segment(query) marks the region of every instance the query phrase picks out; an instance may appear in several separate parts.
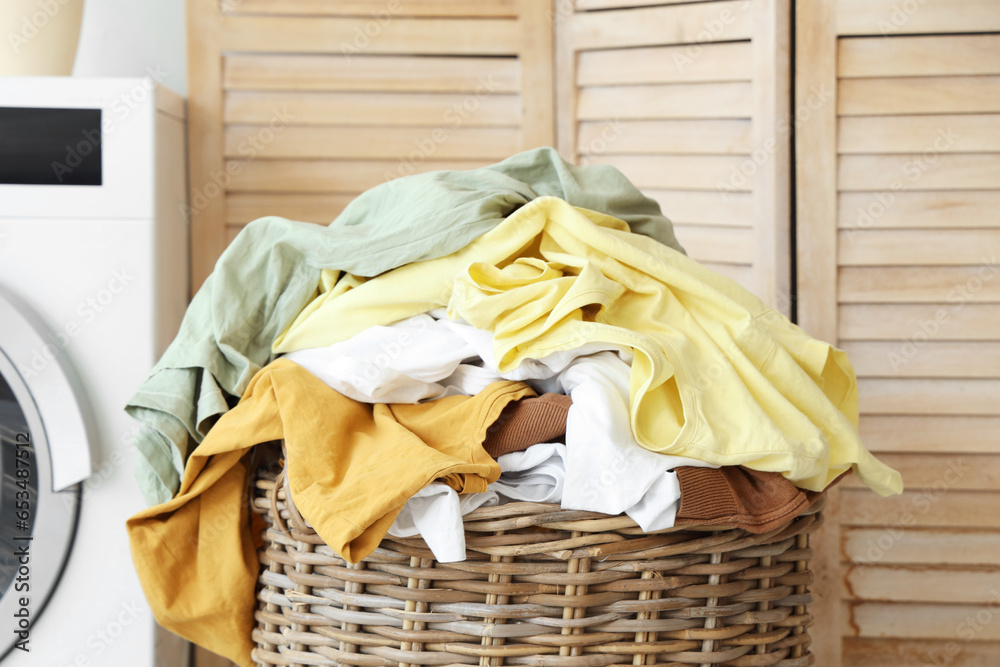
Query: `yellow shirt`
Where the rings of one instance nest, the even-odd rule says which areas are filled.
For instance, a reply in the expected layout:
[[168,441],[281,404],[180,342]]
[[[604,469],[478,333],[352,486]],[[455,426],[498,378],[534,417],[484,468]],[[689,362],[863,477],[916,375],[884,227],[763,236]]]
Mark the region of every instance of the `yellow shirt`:
[[874,490],[886,496],[903,490],[900,475],[874,458],[861,443],[857,431],[857,384],[850,362],[842,351],[813,338],[731,280],[708,269],[675,250],[628,231],[626,223],[599,213],[575,208],[556,197],[540,197],[461,250],[441,258],[408,265],[366,281],[328,273],[317,297],[275,342],[275,352],[323,346],[346,339],[374,325],[383,325],[445,305],[449,315],[494,333],[495,356],[501,370],[513,369],[521,361],[593,342],[634,349],[630,400],[632,427],[638,442],[650,450],[703,460],[716,465],[743,465],[756,470],[779,472],[800,487],[819,492],[850,467]]
[[487,431],[509,402],[535,394],[525,383],[495,382],[475,397],[454,396],[416,405],[365,405],[344,397],[293,362],[279,359],[257,373],[237,407],[221,417],[187,462],[180,491],[174,499],[136,514],[127,523],[133,560],[156,620],[169,630],[246,667],[252,667],[255,589],[258,573],[257,546],[248,508],[248,469],[244,457],[256,444],[284,439],[288,480],[296,507],[324,541],[350,562],[357,562],[376,548],[409,497],[437,478],[461,492],[481,492],[501,475],[499,465],[481,448]]

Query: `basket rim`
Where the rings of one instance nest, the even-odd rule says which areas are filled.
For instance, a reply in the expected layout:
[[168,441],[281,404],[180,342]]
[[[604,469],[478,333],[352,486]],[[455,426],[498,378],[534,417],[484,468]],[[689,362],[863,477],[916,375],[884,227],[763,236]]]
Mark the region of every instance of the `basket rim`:
[[[624,530],[644,535],[660,535],[682,532],[721,532],[738,530],[750,533],[741,526],[728,523],[700,524],[696,523],[679,525],[655,531],[643,531],[635,521],[624,513],[614,515],[585,510],[563,509],[560,504],[519,501],[484,507],[480,507],[461,517],[466,531],[488,533],[495,531],[536,526],[584,532],[603,532],[609,530]],[[260,466],[252,478],[254,487],[267,493],[272,514],[278,519],[280,528],[287,533],[282,514],[278,507],[278,501],[282,502],[290,520],[298,530],[315,532],[298,511],[291,494],[285,467],[276,474]],[[801,518],[820,513],[825,507],[826,493],[819,495],[808,507],[767,533],[778,533]]]

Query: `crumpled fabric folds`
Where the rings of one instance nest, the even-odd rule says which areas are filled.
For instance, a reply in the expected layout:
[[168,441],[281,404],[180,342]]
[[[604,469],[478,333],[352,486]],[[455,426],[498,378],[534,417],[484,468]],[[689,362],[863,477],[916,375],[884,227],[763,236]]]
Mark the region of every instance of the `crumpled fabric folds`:
[[[215,423],[240,397],[257,371],[275,358],[271,344],[318,294],[322,270],[324,285],[335,275],[371,277],[410,263],[441,257],[457,251],[539,196],[558,196],[578,206],[604,211],[627,222],[631,230],[681,251],[671,226],[654,201],[642,195],[616,168],[604,165],[577,166],[565,162],[554,149],[542,148],[522,153],[494,165],[468,171],[435,171],[390,181],[359,195],[328,227],[268,216],[249,223],[226,249],[191,302],[177,335],[125,409],[141,424],[135,442],[138,452],[135,473],[148,504],[164,502],[177,492],[186,459]],[[347,289],[354,278],[345,278],[337,289]]]
[[386,541],[422,540],[441,564],[466,560],[465,516],[484,516],[483,508],[516,501],[629,517],[645,534],[711,525],[764,534],[779,529],[814,505],[828,488],[850,474],[882,496],[902,492],[901,476],[867,451],[858,434],[858,386],[846,353],[812,337],[738,284],[686,256],[658,206],[611,166],[570,166],[552,149],[535,149],[479,170],[430,172],[382,184],[357,197],[328,227],[270,217],[252,222],[234,239],[192,301],[175,339],[125,408],[138,421],[136,479],[149,505],[126,524],[133,560],[156,620],[165,628],[244,667],[250,667],[263,520],[249,508],[250,488],[262,464],[279,471],[289,499],[322,541],[348,563],[359,563]]
[[127,521],[133,559],[154,614],[161,625],[240,664],[248,664],[258,568],[256,538],[251,529],[246,494],[250,472],[245,455],[257,444],[283,439],[290,491],[300,513],[326,542],[350,562],[356,562],[375,549],[411,496],[436,480],[459,493],[483,493],[501,474],[500,466],[481,448],[487,431],[509,402],[536,394],[524,383],[505,381],[494,383],[475,396],[454,396],[420,404],[387,406],[363,404],[338,394],[295,363],[279,359],[261,370],[252,380],[242,400],[217,423],[188,460],[181,491],[172,500],[140,512]]
[[708,269],[676,250],[630,232],[626,224],[607,215],[579,208],[555,197],[542,197],[517,211],[495,228],[451,255],[408,265],[343,290],[322,291],[274,343],[277,352],[330,345],[370,329],[445,306],[448,316],[493,334],[492,356],[500,373],[517,369],[523,361],[592,345],[633,354],[629,381],[630,427],[640,446],[655,452],[698,459],[714,465],[738,465],[780,473],[803,488],[818,492],[850,467],[873,489],[884,495],[901,491],[901,477],[866,451],[857,433],[857,382],[845,353],[811,337],[731,280]]

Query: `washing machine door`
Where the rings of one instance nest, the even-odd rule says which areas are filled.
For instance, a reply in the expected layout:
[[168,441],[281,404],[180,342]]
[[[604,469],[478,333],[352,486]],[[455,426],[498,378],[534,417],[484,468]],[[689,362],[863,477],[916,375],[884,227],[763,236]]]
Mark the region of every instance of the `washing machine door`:
[[[0,655],[4,655],[29,634],[19,636],[17,630],[28,630],[38,619],[58,582],[71,547],[79,512],[80,484],[92,471],[90,428],[84,406],[59,348],[41,334],[44,330],[23,305],[16,306],[10,295],[0,291],[0,592],[0,617],[14,623],[16,631],[0,634]],[[46,362],[37,368],[19,368],[13,360],[29,358],[37,351]]]

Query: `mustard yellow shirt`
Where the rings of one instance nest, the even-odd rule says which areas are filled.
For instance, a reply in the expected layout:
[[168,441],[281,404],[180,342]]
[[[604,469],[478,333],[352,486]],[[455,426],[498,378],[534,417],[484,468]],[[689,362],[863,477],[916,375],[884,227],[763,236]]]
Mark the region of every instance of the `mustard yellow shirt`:
[[259,565],[247,497],[248,471],[245,456],[256,444],[284,438],[289,485],[295,505],[324,541],[351,563],[362,559],[377,547],[409,497],[432,481],[440,479],[460,492],[481,492],[501,475],[499,466],[482,448],[487,430],[509,402],[535,393],[519,382],[494,382],[476,397],[452,396],[416,405],[366,405],[344,397],[293,362],[279,359],[257,373],[237,407],[222,416],[187,462],[180,491],[172,500],[137,513],[127,523],[133,560],[147,598],[158,622],[167,629],[245,667],[252,667],[255,590]]
[[733,281],[706,268],[677,251],[629,231],[626,223],[606,215],[574,207],[553,196],[534,200],[465,248],[442,258],[411,264],[368,280],[325,273],[319,295],[275,342],[275,352],[325,346],[348,338],[374,325],[383,325],[445,305],[449,315],[494,333],[494,351],[500,370],[511,370],[523,360],[595,342],[635,351],[631,375],[631,424],[638,442],[650,450],[703,460],[716,465],[742,465],[756,470],[778,472],[802,488],[819,492],[850,467],[874,490],[885,495],[902,492],[901,475],[873,457],[858,439],[857,381],[845,353],[810,336]]

